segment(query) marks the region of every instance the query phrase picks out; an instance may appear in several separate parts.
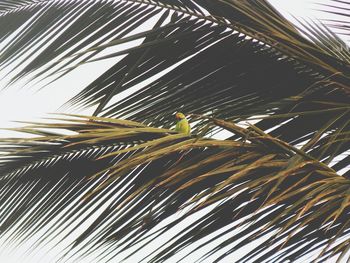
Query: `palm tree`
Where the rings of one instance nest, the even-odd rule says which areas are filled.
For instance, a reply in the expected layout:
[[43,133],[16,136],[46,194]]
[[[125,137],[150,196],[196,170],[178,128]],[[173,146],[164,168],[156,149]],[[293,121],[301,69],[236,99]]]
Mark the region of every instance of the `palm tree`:
[[[58,242],[63,243],[76,236],[64,252],[63,260],[83,258],[93,254],[98,262],[112,261],[121,254],[132,262],[139,248],[146,252],[145,262],[186,261],[191,253],[201,251],[201,260],[209,262],[225,260],[242,247],[249,247],[250,251],[233,261],[246,262],[286,262],[304,259],[319,261],[347,258],[350,245],[349,233],[350,195],[350,139],[350,52],[345,42],[322,23],[303,22],[304,27],[298,28],[286,20],[266,0],[248,1],[225,0],[219,1],[195,0],[108,0],[84,1],[62,0],[4,0],[0,2],[1,35],[2,46],[0,65],[9,86],[21,80],[44,87],[87,63],[110,59],[115,64],[66,103],[66,107],[94,109],[92,116],[66,115],[55,117],[55,121],[29,124],[17,130],[34,135],[29,138],[10,138],[2,140],[0,229],[7,242],[22,242],[36,237],[32,247]],[[345,34],[349,33],[348,23],[342,23],[350,6],[346,1],[330,0],[324,7],[340,14],[339,21],[331,21],[329,25]],[[178,111],[184,112],[192,123],[192,136],[173,132],[174,115]],[[175,230],[176,234],[170,241],[163,237]],[[92,222],[82,229],[82,225],[93,218]],[[149,246],[155,239],[159,247]],[[256,248],[248,245],[258,241]]]

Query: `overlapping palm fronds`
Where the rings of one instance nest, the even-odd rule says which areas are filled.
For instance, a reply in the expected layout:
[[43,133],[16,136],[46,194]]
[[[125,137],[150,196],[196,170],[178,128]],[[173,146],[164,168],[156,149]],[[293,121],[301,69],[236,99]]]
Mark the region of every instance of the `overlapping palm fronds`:
[[[68,248],[64,259],[73,259],[95,253],[102,262],[126,253],[132,258],[132,248],[143,247],[149,252],[144,261],[157,262],[175,258],[180,251],[191,253],[219,241],[202,255],[203,260],[219,261],[245,245],[260,239],[259,245],[248,254],[241,257],[241,261],[272,262],[294,261],[306,255],[321,261],[329,257],[346,257],[349,246],[348,231],[349,198],[350,100],[350,52],[345,43],[325,26],[306,22],[303,29],[296,28],[265,1],[148,0],[72,1],[67,0],[17,1],[0,1],[1,39],[4,44],[0,57],[0,69],[5,72],[10,84],[23,78],[31,82],[42,81],[43,85],[65,76],[83,64],[106,60],[115,60],[115,64],[66,104],[75,107],[95,107],[94,116],[74,116],[59,123],[35,124],[20,130],[39,136],[23,140],[9,139],[1,141],[3,152],[0,177],[1,233],[9,241],[22,241],[42,235],[33,246],[55,241],[63,230],[69,230],[63,240],[81,232],[80,225],[93,216],[98,216]],[[173,124],[173,115],[177,110],[186,113],[192,122],[194,134],[190,137],[169,130]],[[179,231],[175,238],[156,249],[147,247],[147,243],[170,232],[193,216],[198,216]],[[216,140],[211,137],[224,129],[232,133],[227,140]],[[250,124],[246,129],[236,125],[240,122]],[[41,233],[46,225],[52,225],[48,233]],[[57,129],[66,130],[67,134],[55,133]]]
[[[73,116],[60,123],[33,124],[21,130],[37,135],[20,141],[8,139],[3,145],[9,144],[14,146],[1,148],[9,153],[7,160],[8,164],[2,167],[0,204],[4,211],[1,218],[1,233],[22,241],[36,236],[38,244],[44,244],[65,229],[69,229],[71,235],[94,213],[99,214],[95,221],[71,244],[71,250],[66,255],[65,260],[87,253],[97,253],[101,262],[109,260],[129,248],[137,245],[145,239],[151,240],[162,235],[194,214],[200,214],[199,218],[183,229],[180,234],[169,243],[162,244],[145,256],[147,262],[162,262],[189,245],[208,236],[213,235],[211,239],[204,242],[201,247],[226,233],[231,233],[227,239],[203,255],[203,259],[213,255],[217,260],[227,257],[236,250],[261,237],[269,237],[240,260],[244,262],[254,258],[257,262],[285,260],[295,260],[316,250],[318,258],[322,259],[345,253],[349,243],[347,223],[349,210],[349,180],[339,175],[307,153],[263,132],[255,126],[245,129],[232,123],[212,118],[213,125],[217,125],[235,134],[236,140],[219,140],[178,134],[170,130],[148,127],[138,123],[123,120],[95,117]],[[40,238],[36,234],[50,222],[52,228]],[[170,218],[174,218],[155,232],[156,224]],[[57,129],[70,131],[68,135],[58,135]],[[102,204],[109,204],[102,212],[99,208]],[[242,228],[240,232],[235,232],[235,228]],[[173,217],[183,211],[180,217]],[[343,241],[337,244],[336,238]],[[57,133],[50,133],[51,128]]]

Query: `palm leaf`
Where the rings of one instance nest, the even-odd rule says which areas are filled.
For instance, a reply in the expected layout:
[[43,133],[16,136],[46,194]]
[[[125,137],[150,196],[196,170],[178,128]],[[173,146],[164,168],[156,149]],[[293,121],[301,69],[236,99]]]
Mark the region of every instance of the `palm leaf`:
[[[38,245],[43,245],[56,238],[66,238],[77,233],[78,226],[95,213],[97,218],[69,247],[64,258],[68,260],[90,254],[97,255],[101,262],[108,261],[124,251],[131,255],[128,249],[134,246],[148,247],[142,240],[151,240],[163,235],[197,213],[199,218],[184,228],[178,236],[168,243],[148,251],[146,257],[149,262],[160,262],[172,258],[174,254],[207,236],[212,236],[200,246],[189,251],[199,249],[212,241],[228,234],[216,247],[210,249],[203,259],[209,257],[219,260],[227,257],[236,250],[261,237],[268,236],[266,240],[240,260],[244,262],[253,258],[258,262],[277,260],[295,260],[316,250],[323,249],[319,257],[340,256],[345,250],[348,239],[343,239],[343,245],[334,245],[334,240],[347,237],[347,219],[349,211],[349,181],[308,154],[282,141],[264,133],[254,126],[247,130],[232,123],[213,118],[212,123],[232,132],[237,136],[235,140],[216,140],[177,134],[170,130],[148,127],[138,123],[123,120],[95,117],[73,116],[61,123],[31,124],[22,131],[35,133],[36,137],[19,140],[9,139],[2,143],[4,151],[1,182],[1,206],[6,209],[1,218],[2,234],[9,233],[9,240],[23,241],[36,237]],[[35,235],[48,223],[53,227],[45,234],[39,238]],[[50,133],[51,129],[70,130],[69,134]],[[58,234],[65,228],[69,229],[67,236],[63,237]],[[163,221],[168,222],[156,231],[152,231]],[[183,211],[182,216],[175,216],[179,211]],[[306,247],[300,246],[300,242],[307,243]],[[233,230],[243,228],[238,233]],[[108,207],[100,208],[107,203]]]
[[[349,81],[348,76],[348,62],[349,52],[345,49],[340,54],[333,46],[341,41],[324,28],[309,30],[308,36],[312,41],[306,39],[286,20],[266,2],[261,0],[256,2],[225,1],[218,3],[187,1],[176,1],[169,5],[168,1],[148,2],[124,1],[109,2],[97,1],[89,6],[75,2],[64,4],[58,1],[35,4],[11,12],[4,18],[26,11],[32,16],[38,16],[33,23],[23,28],[2,55],[3,66],[7,68],[14,59],[20,63],[19,55],[30,49],[51,34],[53,29],[61,32],[51,43],[42,43],[39,54],[30,54],[25,59],[34,58],[15,79],[38,69],[49,63],[54,63],[37,73],[38,77],[56,67],[58,71],[82,59],[84,63],[91,60],[107,48],[137,41],[142,42],[114,53],[109,53],[107,57],[125,56],[70,101],[68,105],[81,106],[97,106],[95,113],[105,116],[124,117],[158,127],[170,127],[173,113],[178,110],[191,114],[206,114],[219,118],[236,121],[245,121],[252,117],[271,114],[297,117],[291,110],[299,107],[303,116],[307,111],[323,113],[328,104],[333,104],[336,112],[336,103],[347,103]],[[275,121],[265,122],[264,129],[269,130],[285,122],[289,118],[281,118]],[[149,29],[134,33],[143,24],[157,14],[156,19]],[[313,103],[319,101],[325,102],[310,109],[300,108],[301,103]],[[321,126],[315,126],[313,131],[308,130],[293,139],[298,139],[322,128],[325,123],[320,122]],[[208,126],[204,120],[193,127],[196,133]],[[345,113],[340,110],[332,118],[337,119]],[[59,14],[65,17],[65,22],[61,24]],[[336,97],[329,98],[329,92],[336,93]],[[35,37],[38,42],[27,41]],[[119,25],[128,24],[127,29]],[[42,14],[35,9],[40,8]],[[21,26],[25,20],[20,20]]]
[[349,17],[350,5],[347,1],[335,0],[331,0],[326,3],[321,4],[321,6],[323,6],[322,10],[332,14],[335,15],[335,18],[326,20],[327,24],[332,28],[336,30],[336,33],[343,35],[346,37],[350,35],[350,26]]
[[[305,22],[303,29],[297,28],[286,20],[265,1],[149,1],[129,0],[124,1],[0,1],[0,20],[5,26],[0,29],[1,40],[6,41],[0,57],[0,66],[10,84],[21,79],[49,82],[64,76],[83,64],[109,59],[115,61],[114,65],[67,103],[76,107],[96,107],[94,116],[71,116],[56,123],[33,123],[19,130],[36,136],[29,139],[6,139],[2,141],[1,185],[0,204],[2,209],[0,233],[7,243],[35,239],[34,247],[76,237],[65,252],[64,260],[73,260],[90,255],[102,262],[115,258],[134,256],[135,248],[143,248],[148,252],[144,261],[153,262],[172,260],[182,251],[184,261],[187,254],[206,248],[202,260],[219,261],[257,240],[262,242],[247,255],[241,257],[242,261],[270,262],[294,260],[309,256],[316,260],[346,256],[349,246],[348,234],[349,120],[349,49],[327,26]],[[173,115],[178,109],[188,115],[194,126],[192,137],[172,132]],[[147,245],[183,225],[177,236],[157,248]],[[208,138],[223,130],[231,134],[225,141]],[[85,221],[94,216],[96,220],[81,231]],[[247,128],[233,124],[248,122]],[[24,62],[23,68],[12,70]]]

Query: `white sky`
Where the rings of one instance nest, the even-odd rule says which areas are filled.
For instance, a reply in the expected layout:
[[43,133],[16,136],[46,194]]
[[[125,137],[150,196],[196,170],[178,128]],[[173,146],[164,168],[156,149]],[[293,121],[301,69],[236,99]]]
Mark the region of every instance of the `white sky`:
[[[22,126],[11,121],[18,120],[27,121],[36,120],[48,113],[56,112],[60,106],[98,76],[113,64],[113,60],[109,60],[82,66],[72,73],[56,82],[49,87],[37,92],[35,88],[29,89],[25,88],[21,89],[24,83],[18,82],[15,86],[0,92],[0,112],[3,112],[0,116],[0,127],[4,128],[11,127]],[[306,18],[329,19],[331,16],[315,10],[316,8],[312,1],[302,0],[270,0],[270,2],[278,8],[281,12],[289,17],[293,16]],[[27,244],[16,248],[9,246],[0,246],[0,263],[15,263],[19,262],[32,263],[49,263],[54,262],[55,256],[57,249],[50,251],[47,255],[45,250],[40,253],[28,256],[23,256],[23,251],[27,248]],[[1,131],[0,136],[14,136],[13,132],[9,131]],[[0,82],[0,88],[5,86],[5,81]],[[91,110],[82,113],[85,114],[92,113]],[[232,257],[228,262],[234,262]],[[131,260],[130,263],[135,262],[135,260]]]

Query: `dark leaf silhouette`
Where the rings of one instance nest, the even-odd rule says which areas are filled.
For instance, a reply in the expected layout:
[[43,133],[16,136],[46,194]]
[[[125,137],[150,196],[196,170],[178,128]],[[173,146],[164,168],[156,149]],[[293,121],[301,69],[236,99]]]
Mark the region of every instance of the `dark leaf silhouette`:
[[[118,256],[131,260],[139,248],[146,251],[144,262],[172,262],[179,254],[185,263],[193,252],[204,251],[199,259],[220,262],[244,246],[250,247],[249,253],[237,259],[241,262],[293,262],[307,257],[320,262],[330,258],[340,260],[349,256],[349,225],[350,75],[350,53],[347,44],[331,29],[338,28],[345,32],[347,24],[339,20],[335,24],[301,21],[300,29],[289,22],[265,0],[251,1],[164,0],[82,1],[39,0],[35,1],[0,1],[0,40],[3,44],[0,57],[0,69],[9,86],[20,79],[42,87],[63,77],[85,64],[107,60],[115,63],[65,104],[74,108],[94,108],[93,116],[66,115],[44,123],[28,123],[25,127],[14,130],[30,134],[30,138],[6,138],[1,141],[0,185],[0,234],[8,244],[36,239],[30,248],[68,242],[62,260],[78,260],[93,254],[99,262],[111,261]],[[184,112],[192,126],[192,135],[179,134],[172,130],[176,111]],[[323,4],[323,8],[347,19],[347,2],[334,0]],[[148,246],[154,239],[162,242],[157,248]],[[170,240],[163,237],[176,230],[177,234]],[[259,241],[256,247],[250,245]]]

